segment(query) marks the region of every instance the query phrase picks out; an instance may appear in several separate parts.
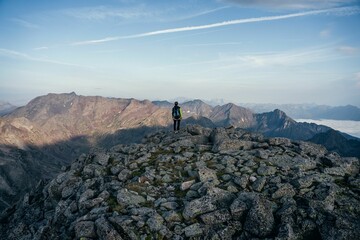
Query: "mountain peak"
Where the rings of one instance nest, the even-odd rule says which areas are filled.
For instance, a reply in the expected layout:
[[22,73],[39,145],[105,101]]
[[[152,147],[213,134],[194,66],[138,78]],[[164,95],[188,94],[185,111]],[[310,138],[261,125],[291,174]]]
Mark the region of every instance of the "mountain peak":
[[274,114],[280,118],[287,118],[288,117],[285,112],[279,109],[275,109],[273,112]]

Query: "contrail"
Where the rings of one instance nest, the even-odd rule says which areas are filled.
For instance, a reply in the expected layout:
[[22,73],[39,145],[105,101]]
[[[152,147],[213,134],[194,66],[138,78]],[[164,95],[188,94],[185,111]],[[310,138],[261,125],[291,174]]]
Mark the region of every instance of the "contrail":
[[100,39],[77,42],[72,43],[71,45],[85,45],[101,43],[120,40],[125,39],[139,38],[157,35],[173,33],[179,32],[192,31],[212,28],[216,28],[225,26],[249,23],[280,20],[299,17],[311,15],[316,15],[326,13],[330,14],[331,13],[344,13],[355,14],[360,12],[360,7],[340,7],[342,8],[337,8],[318,10],[296,13],[283,15],[263,17],[240,19],[210,24],[204,25],[184,27],[167,29],[161,30],[142,33],[133,35],[123,36],[117,36]]

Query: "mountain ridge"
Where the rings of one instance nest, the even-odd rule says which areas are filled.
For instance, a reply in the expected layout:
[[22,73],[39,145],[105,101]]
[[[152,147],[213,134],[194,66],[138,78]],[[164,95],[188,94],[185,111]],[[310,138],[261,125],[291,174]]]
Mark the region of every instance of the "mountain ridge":
[[[0,119],[0,140],[1,160],[0,173],[5,168],[10,169],[12,162],[18,163],[15,168],[22,177],[9,175],[0,175],[1,181],[11,186],[10,182],[21,181],[17,179],[27,179],[10,192],[9,189],[0,187],[1,196],[7,196],[7,200],[10,205],[11,196],[16,200],[22,190],[29,190],[24,185],[27,181],[30,186],[34,186],[38,180],[47,177],[43,174],[31,178],[27,177],[27,168],[20,163],[26,160],[30,168],[39,168],[40,172],[46,172],[47,168],[56,167],[59,171],[62,164],[69,164],[80,152],[85,152],[94,147],[111,147],[120,143],[139,143],[144,135],[164,129],[170,130],[172,122],[170,111],[171,104],[164,108],[146,100],[107,98],[96,96],[79,96],[74,93],[65,93],[63,94],[50,94],[33,99],[28,105],[20,108]],[[326,132],[328,128],[312,124],[297,123],[280,110],[276,110],[266,115],[253,114],[250,110],[238,106],[234,104],[213,107],[199,100],[181,104],[184,114],[184,118],[182,122],[182,128],[189,124],[199,124],[206,127],[240,127],[250,131],[254,131],[262,133],[268,137],[280,136],[285,137],[291,137],[297,140],[305,140],[322,132]],[[39,165],[36,161],[36,151],[42,160],[50,163]],[[50,177],[54,175],[54,171],[51,171]],[[4,208],[0,203],[0,210]]]

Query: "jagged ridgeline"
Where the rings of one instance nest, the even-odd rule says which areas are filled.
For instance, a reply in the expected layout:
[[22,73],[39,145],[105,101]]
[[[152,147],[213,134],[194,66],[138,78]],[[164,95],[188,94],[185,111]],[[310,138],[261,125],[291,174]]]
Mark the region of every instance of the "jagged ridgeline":
[[94,150],[88,155],[83,154],[66,169],[46,185],[40,184],[37,189],[27,195],[14,207],[4,212],[1,218],[0,233],[2,239],[146,239],[360,239],[360,195],[359,162],[357,158],[343,158],[334,153],[330,153],[323,147],[308,142],[294,141],[284,138],[265,138],[261,135],[247,132],[243,130],[219,128],[213,130],[193,125],[189,125],[177,134],[162,131],[146,136],[141,144],[118,145],[108,150]]

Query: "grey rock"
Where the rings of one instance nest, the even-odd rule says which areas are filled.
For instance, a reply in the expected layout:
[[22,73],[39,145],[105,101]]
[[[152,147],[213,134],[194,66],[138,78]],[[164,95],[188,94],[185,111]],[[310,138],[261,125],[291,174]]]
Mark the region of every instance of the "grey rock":
[[305,158],[300,156],[292,157],[288,155],[285,155],[281,156],[269,157],[269,161],[274,165],[283,169],[298,169],[301,171],[306,171],[311,170],[316,168],[316,161],[312,159],[308,158]]
[[174,181],[173,180],[171,176],[169,174],[165,174],[162,178],[162,181],[166,183],[170,183]]
[[230,206],[230,210],[233,218],[237,220],[241,220],[246,212],[248,208],[247,209],[247,204],[240,199],[238,198],[233,201],[233,202]]
[[143,216],[154,213],[155,211],[154,209],[145,207],[141,207],[139,208],[133,208],[130,210],[130,214],[133,215],[138,215]]
[[161,204],[161,206],[169,210],[174,210],[178,208],[179,206],[179,204],[175,202],[165,202]]
[[252,189],[258,192],[261,192],[263,189],[266,183],[266,177],[261,177],[257,179],[252,185]]
[[325,174],[336,176],[343,176],[341,177],[345,176],[346,173],[344,169],[340,167],[333,167],[331,168],[325,168],[324,171]]
[[277,199],[285,196],[288,197],[293,197],[296,193],[291,184],[287,183],[285,184],[278,184],[277,188],[279,188],[272,194],[272,198],[274,199]]
[[163,227],[164,220],[160,214],[155,213],[147,220],[146,224],[149,226],[150,230],[155,232],[160,231]]
[[303,154],[305,154],[309,156],[316,157],[324,157],[327,152],[326,148],[320,145],[315,144],[310,142],[303,142],[302,140],[299,144],[299,152]]
[[254,156],[262,159],[268,159],[269,155],[269,151],[267,150],[261,149],[257,149],[255,153],[254,152]]
[[131,173],[131,171],[127,169],[123,169],[118,175],[118,179],[121,181],[123,181],[127,180]]
[[85,237],[88,238],[96,238],[97,236],[95,230],[95,223],[91,221],[82,221],[75,224],[75,234],[77,239]]
[[247,215],[246,220],[244,225],[244,229],[254,235],[258,237],[265,237],[271,233],[273,231],[274,227],[275,221],[270,203],[267,200],[259,199],[258,200],[254,202],[252,207],[249,211]]
[[302,177],[297,179],[293,181],[293,185],[298,188],[302,189],[303,188],[308,188],[313,184],[314,178],[313,176],[304,176],[306,177]]
[[236,195],[231,192],[225,190],[220,188],[214,187],[212,188],[210,188],[207,192],[207,196],[208,196],[212,199],[213,203],[215,203],[217,207],[222,208],[227,208],[233,201],[236,197]]
[[230,181],[232,178],[233,177],[229,174],[224,174],[222,177],[223,181]]
[[208,225],[217,224],[229,221],[231,218],[231,216],[227,209],[221,209],[220,210],[216,210],[216,211],[201,215],[200,217],[203,222]]
[[183,211],[183,215],[184,219],[188,220],[197,216],[216,210],[218,208],[213,204],[213,200],[208,196],[205,196],[198,199],[196,199],[186,204]]
[[199,198],[199,196],[200,196],[198,192],[193,190],[189,190],[186,194],[186,198],[187,200],[191,200],[195,198]]
[[100,240],[121,240],[123,239],[120,235],[107,220],[103,217],[101,217],[95,221],[96,228],[96,232]]
[[195,180],[191,180],[189,181],[183,182],[181,185],[180,189],[183,191],[187,190],[188,189],[195,183]]
[[192,237],[201,236],[203,233],[203,229],[202,229],[200,224],[198,223],[194,223],[196,224],[191,224],[193,225],[188,226],[184,229],[185,235],[185,236],[189,238]]
[[275,167],[269,166],[262,166],[258,168],[257,171],[258,174],[264,176],[274,175],[276,172],[277,171]]
[[244,189],[247,187],[248,181],[248,177],[246,176],[241,176],[243,177],[238,178],[240,177],[236,177],[233,179],[234,183],[235,183],[240,186]]
[[360,167],[360,163],[358,158],[353,157],[349,157],[347,158],[342,158],[340,161],[340,166],[344,169],[347,174],[355,176],[355,175],[359,174]]
[[239,140],[235,140],[227,139],[215,144],[214,145],[212,151],[214,152],[229,151],[229,150],[233,151],[240,150],[249,150],[253,148],[254,144],[252,141]]
[[220,183],[217,177],[216,172],[215,170],[210,169],[206,167],[202,167],[198,169],[199,180],[204,183],[205,182],[210,182],[214,184],[214,185],[218,185]]
[[276,137],[274,138],[269,138],[268,141],[269,144],[275,146],[283,145],[286,146],[291,146],[291,140],[286,138]]
[[294,231],[291,225],[289,224],[284,224],[279,227],[279,232],[277,238],[278,239],[294,240],[298,238],[294,232]]
[[135,204],[135,205],[138,204],[146,202],[146,200],[144,197],[133,192],[122,190],[120,190],[117,195],[117,202],[121,205],[125,206]]
[[102,153],[97,153],[94,158],[94,161],[103,166],[109,165],[108,164],[110,156],[108,154]]
[[162,215],[166,222],[181,222],[182,218],[180,214],[174,211],[168,211],[166,212]]

